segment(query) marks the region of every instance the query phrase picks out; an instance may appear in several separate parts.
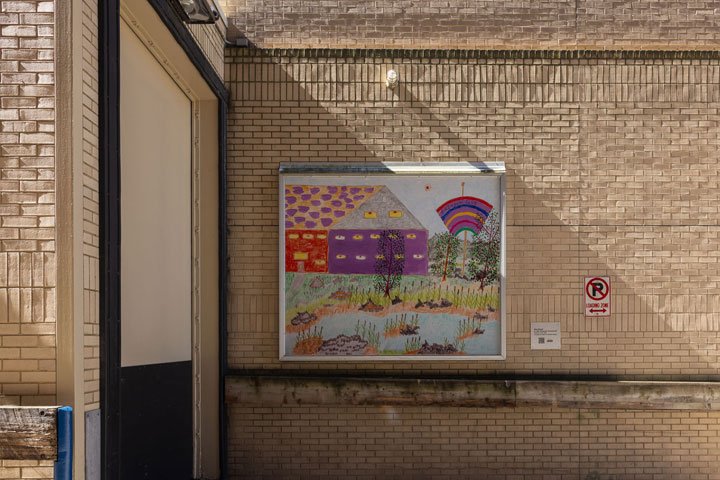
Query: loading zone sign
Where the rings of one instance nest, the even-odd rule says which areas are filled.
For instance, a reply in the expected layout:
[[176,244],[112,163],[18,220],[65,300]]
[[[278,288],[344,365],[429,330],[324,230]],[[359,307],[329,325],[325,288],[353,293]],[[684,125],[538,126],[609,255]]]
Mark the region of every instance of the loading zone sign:
[[585,313],[585,317],[605,317],[610,316],[611,305],[610,298],[610,294],[611,290],[609,277],[597,277],[585,277],[584,285]]

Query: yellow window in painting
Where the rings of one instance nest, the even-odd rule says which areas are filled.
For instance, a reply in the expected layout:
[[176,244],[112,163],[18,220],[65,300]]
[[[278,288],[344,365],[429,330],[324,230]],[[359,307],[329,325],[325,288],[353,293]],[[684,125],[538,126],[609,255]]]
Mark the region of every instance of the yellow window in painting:
[[297,234],[289,234],[288,237],[290,239],[298,239],[299,237],[299,235]]
[[401,260],[399,259],[404,259],[404,255],[402,254],[397,254],[395,255],[395,259]]
[[361,240],[363,239],[363,235],[359,234],[356,234],[352,236],[353,240]]
[[316,260],[313,262],[317,265],[325,265],[326,263],[326,261],[324,260]]
[[338,259],[345,259],[346,257],[346,255],[342,254],[337,254],[336,257]]
[[371,234],[370,237],[372,239],[379,239],[380,237],[380,235],[378,234]]
[[383,260],[385,258],[384,255],[380,254],[375,256],[376,259]]
[[299,261],[301,261],[308,260],[309,256],[307,252],[294,252],[294,257],[293,255],[294,260]]
[[303,239],[312,239],[314,238],[313,234],[310,234],[306,233],[302,235]]
[[388,214],[389,217],[392,218],[400,218],[403,216],[403,212],[399,210],[390,210]]
[[366,256],[361,255],[357,255],[355,258],[358,260],[365,260],[366,258]]
[[406,237],[408,239],[414,239],[416,238],[416,234],[407,234]]
[[317,239],[325,239],[328,237],[324,234],[317,234]]
[[373,219],[377,218],[377,212],[373,211],[368,211],[364,212],[364,218],[369,219]]

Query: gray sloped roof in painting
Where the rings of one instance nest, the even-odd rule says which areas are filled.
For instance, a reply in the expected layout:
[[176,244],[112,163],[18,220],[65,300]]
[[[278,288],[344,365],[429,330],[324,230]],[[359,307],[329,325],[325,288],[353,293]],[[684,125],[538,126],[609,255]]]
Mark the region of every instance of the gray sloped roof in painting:
[[[351,230],[357,229],[380,230],[390,229],[409,230],[427,230],[424,226],[417,220],[403,203],[386,187],[382,187],[378,192],[362,203],[344,219],[330,228],[334,230],[340,229]],[[376,215],[370,215],[371,219],[366,217],[366,212],[371,212]],[[392,211],[394,216],[389,215]]]

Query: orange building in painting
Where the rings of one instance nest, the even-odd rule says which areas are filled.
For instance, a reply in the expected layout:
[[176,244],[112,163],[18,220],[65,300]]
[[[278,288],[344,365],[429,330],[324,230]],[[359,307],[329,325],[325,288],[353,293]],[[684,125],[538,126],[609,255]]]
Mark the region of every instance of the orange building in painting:
[[328,232],[325,230],[287,230],[285,236],[285,272],[304,272],[323,273],[328,271]]

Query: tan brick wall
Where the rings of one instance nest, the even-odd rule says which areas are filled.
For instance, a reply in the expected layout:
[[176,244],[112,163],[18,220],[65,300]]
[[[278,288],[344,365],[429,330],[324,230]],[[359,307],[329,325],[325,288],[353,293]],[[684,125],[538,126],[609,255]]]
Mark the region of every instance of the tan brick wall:
[[[717,147],[720,136],[720,59],[645,59],[467,59],[419,58],[358,58],[266,56],[250,50],[230,49],[226,77],[232,92],[228,143],[230,286],[228,336],[230,368],[333,373],[412,375],[538,374],[611,375],[627,379],[717,379],[720,356],[716,347],[720,335],[718,182],[720,175]],[[507,168],[507,361],[468,362],[280,363],[278,357],[277,169],[280,162],[358,162],[381,161],[505,161]],[[673,422],[688,431],[695,427],[667,413],[650,413],[646,423],[642,413],[598,412],[597,439],[563,437],[563,423],[537,427],[527,411],[432,410],[429,418],[399,416],[394,422],[404,441],[385,431],[362,430],[369,421],[387,414],[368,410],[333,424],[342,410],[292,409],[249,412],[233,406],[230,444],[233,469],[271,476],[279,470],[297,473],[299,464],[330,477],[376,464],[395,464],[384,442],[409,450],[397,453],[418,471],[435,467],[430,445],[446,445],[436,464],[443,465],[446,452],[462,466],[459,475],[471,476],[469,468],[477,463],[501,473],[518,464],[522,449],[544,448],[538,438],[574,443],[583,458],[565,462],[569,478],[592,474],[595,463],[603,478],[712,478],[718,466],[717,432],[701,439],[706,456],[683,477],[672,476],[686,468],[683,443],[661,430]],[[475,439],[494,423],[493,414],[503,417],[502,432],[521,432],[512,448],[496,448],[488,459],[466,459],[450,440],[468,429],[444,420],[477,414],[485,416],[470,429]],[[613,283],[613,315],[608,319],[585,319],[581,304],[582,280],[588,274],[610,275]],[[563,347],[561,351],[531,351],[529,329],[532,321],[560,321]],[[633,457],[614,445],[626,425],[659,430],[634,448],[645,464],[633,471]],[[401,83],[393,93],[384,86],[383,79],[388,68],[398,69]],[[536,478],[542,468],[523,463],[516,478]],[[562,465],[560,447],[551,447],[540,463],[549,469],[554,454]],[[700,429],[716,429],[717,417],[709,414],[696,421]],[[324,466],[326,455],[316,441],[345,460]],[[550,411],[575,426],[578,411]],[[380,446],[352,443],[358,434]],[[596,454],[591,445],[607,445]],[[306,437],[304,426],[316,433]]]
[[394,2],[287,0],[222,0],[223,6],[232,26],[230,38],[245,38],[253,44],[263,48],[280,47],[314,48],[325,47],[372,48],[571,48],[637,48],[716,49],[720,41],[718,10],[720,3],[710,0],[688,2],[681,0],[537,0],[529,2],[514,0],[481,0],[468,2],[400,0]]
[[99,84],[98,58],[98,2],[85,0],[83,7],[83,37],[82,54],[83,76],[82,80],[83,142],[83,296],[85,405],[87,410],[99,408],[100,394],[99,297],[99,135],[98,101]]
[[54,477],[52,462],[44,461],[40,462],[36,461],[11,461],[8,460],[0,462],[0,479],[31,479],[35,480],[44,479],[52,480]]
[[201,24],[192,24],[187,26],[195,41],[202,50],[206,57],[213,67],[216,73],[222,78],[224,73],[224,55],[225,41],[227,28],[223,21],[220,20],[214,24],[209,25]]
[[[0,1],[0,404],[51,405],[56,403],[56,344],[55,167],[55,6],[53,1],[5,1]],[[80,82],[82,95],[72,107],[82,110],[82,201],[83,205],[82,240],[83,272],[75,272],[83,278],[83,303],[82,308],[84,365],[82,369],[86,410],[99,408],[99,231],[98,10],[98,1],[84,0],[82,6],[82,30],[79,44],[73,46],[73,59],[82,65]],[[224,25],[188,27],[219,73],[223,72]],[[0,461],[0,478],[52,478],[52,468],[48,462]],[[65,32],[65,42],[73,36]]]
[[[54,43],[54,5],[52,1],[1,1],[0,9],[0,404],[33,405],[55,405],[56,383],[55,301],[56,269],[55,242],[55,142]],[[0,461],[0,478],[53,478],[51,462],[23,461]]]
[[2,402],[18,404],[53,404],[55,399],[55,327],[54,120],[53,33],[54,25],[53,2],[4,1],[0,5],[0,52],[2,71],[0,75],[0,131],[0,299],[0,397]]
[[569,479],[663,479],[706,480],[720,478],[720,413],[542,409],[485,409],[420,407],[380,408],[355,407],[245,408],[231,407],[230,478],[263,478],[267,479],[326,478],[366,479],[387,478],[459,478],[493,480]]

